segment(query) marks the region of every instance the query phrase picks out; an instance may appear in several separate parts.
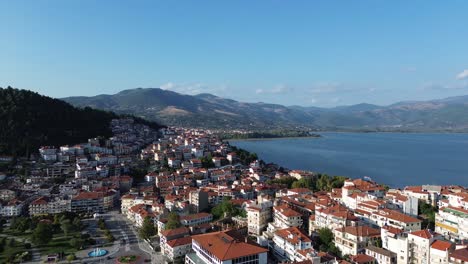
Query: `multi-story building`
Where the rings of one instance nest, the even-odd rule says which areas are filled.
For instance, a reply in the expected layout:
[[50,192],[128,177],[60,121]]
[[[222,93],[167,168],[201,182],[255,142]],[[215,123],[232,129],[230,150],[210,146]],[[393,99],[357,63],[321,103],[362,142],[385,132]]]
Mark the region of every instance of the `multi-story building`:
[[29,213],[31,216],[35,215],[54,214],[71,211],[71,200],[58,197],[48,197],[42,196],[35,200],[29,204]]
[[184,257],[184,256],[192,251],[192,237],[190,236],[185,236],[187,237],[177,238],[166,242],[165,249],[165,256],[166,256],[172,261],[173,261],[178,258]]
[[290,208],[286,205],[279,205],[281,206],[277,206],[273,207],[273,223],[269,223],[268,226],[268,231],[272,233],[279,229],[282,229],[292,227],[301,227],[303,223],[302,214]]
[[412,232],[408,234],[409,256],[409,262],[416,264],[426,264],[430,263],[430,247],[432,243],[435,239],[434,234],[430,230],[421,230]]
[[348,226],[340,228],[334,230],[334,242],[336,246],[340,249],[343,255],[355,255],[364,252],[366,247],[370,245],[374,245],[376,241],[381,235],[381,231],[378,229],[372,228],[368,226]]
[[445,208],[441,208],[436,214],[435,221],[436,219],[435,227],[435,231],[443,235],[447,238],[457,242],[462,242],[468,240],[468,211],[462,208],[458,208],[450,206]]
[[75,196],[71,200],[71,211],[74,212],[102,213],[110,210],[114,207],[114,203],[115,193],[113,192],[82,192]]
[[388,250],[371,245],[365,248],[365,254],[374,258],[378,264],[396,264],[397,262],[397,254],[389,250]]
[[210,233],[192,236],[192,248],[194,253],[186,255],[185,262],[187,264],[268,264],[267,255],[268,249],[241,241],[235,238],[227,232],[213,232],[215,233]]
[[282,229],[278,230],[274,233],[273,242],[270,246],[273,252],[274,252],[278,259],[283,260],[296,261],[296,252],[299,250],[304,250],[312,248],[312,243],[311,239],[300,230],[296,227],[289,227],[291,228]]
[[335,229],[340,228],[347,226],[356,226],[360,220],[354,214],[354,213],[349,210],[344,206],[338,204],[338,205],[333,206],[325,208],[319,208],[315,210],[315,215],[309,218],[309,227],[310,231],[317,230],[323,228]]
[[377,226],[381,227],[386,226],[390,226],[408,231],[414,231],[421,230],[421,226],[422,220],[410,216],[394,210],[388,209],[384,209],[376,212],[371,213],[365,220],[370,223]]
[[441,240],[436,240],[431,244],[430,249],[430,263],[433,264],[444,263],[448,263],[450,253],[454,251],[455,249],[455,245],[450,242]]
[[0,216],[12,217],[21,215],[23,211],[24,203],[24,202],[17,199],[14,199],[7,202],[1,202],[0,200]]
[[257,200],[247,205],[246,209],[247,213],[248,225],[248,232],[257,235],[261,235],[262,232],[267,226],[272,217],[272,210],[273,204],[271,200],[265,200],[262,196],[258,196]]
[[180,222],[182,225],[187,227],[196,226],[206,223],[210,223],[213,219],[213,215],[209,213],[205,213],[203,212],[201,213],[193,214],[182,216],[180,218]]
[[208,192],[206,192],[201,190],[198,190],[190,192],[189,197],[189,202],[191,206],[191,211],[195,213],[199,213],[205,210],[209,207],[208,196]]
[[16,192],[13,190],[5,189],[1,189],[0,192],[0,200],[7,201],[11,200],[15,198],[16,198]]

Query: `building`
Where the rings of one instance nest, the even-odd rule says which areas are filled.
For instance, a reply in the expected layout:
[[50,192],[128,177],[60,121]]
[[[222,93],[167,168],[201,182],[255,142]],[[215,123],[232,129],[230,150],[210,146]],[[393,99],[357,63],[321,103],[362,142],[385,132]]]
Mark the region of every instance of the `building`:
[[248,231],[251,234],[257,235],[261,235],[266,228],[268,224],[272,217],[272,210],[273,204],[271,200],[265,200],[262,196],[258,196],[257,200],[247,205],[246,210],[247,213]]
[[192,251],[192,237],[190,236],[185,236],[187,237],[177,238],[166,242],[165,251],[165,256],[169,258],[172,261],[176,260],[175,259],[184,257],[184,256]]
[[409,256],[409,263],[419,264],[428,263],[430,262],[430,247],[433,241],[435,240],[434,235],[430,230],[418,230],[420,231],[415,231],[408,234]]
[[1,202],[0,200],[0,216],[4,216],[9,217],[19,216],[22,214],[24,205],[24,202],[21,201],[17,199],[14,199],[7,202]]
[[454,251],[455,249],[455,245],[450,242],[441,240],[436,240],[431,244],[430,249],[430,263],[434,264],[441,263],[448,263],[450,253]]
[[296,252],[299,250],[304,250],[312,248],[312,243],[311,239],[300,230],[296,227],[289,227],[291,228],[282,229],[275,231],[273,239],[272,250],[277,258],[280,260],[296,261]]
[[460,264],[464,264],[468,263],[468,247],[464,247],[464,248],[457,249],[450,253],[449,256],[449,263]]
[[211,233],[198,235],[192,237],[192,249],[195,253],[187,254],[185,260],[185,264],[267,264],[267,255],[268,249],[248,243],[240,241],[229,234],[229,232],[215,232]]
[[208,198],[208,192],[206,192],[201,190],[198,190],[190,192],[189,197],[189,202],[191,206],[191,211],[195,213],[199,213],[207,209],[208,209],[209,205]]
[[365,254],[374,258],[378,264],[396,264],[397,262],[397,254],[389,250],[388,250],[371,245],[365,248]]
[[366,247],[370,245],[375,245],[376,240],[380,238],[381,234],[381,230],[366,226],[348,226],[334,230],[334,242],[336,246],[340,249],[343,255],[355,255],[364,252]]
[[82,212],[97,213],[102,213],[110,210],[114,207],[114,203],[115,193],[111,192],[82,192],[75,196],[71,200],[71,212],[75,212],[78,213]]
[[450,206],[449,207],[441,208],[436,214],[435,221],[436,219],[435,227],[435,231],[443,235],[448,239],[452,240],[456,242],[460,242],[468,240],[468,211],[462,208],[458,208]]
[[201,225],[206,223],[210,223],[213,219],[213,215],[209,213],[205,213],[203,212],[201,213],[193,214],[182,216],[180,218],[180,223],[184,226],[189,227]]
[[292,227],[302,227],[303,221],[302,214],[290,208],[286,205],[277,206],[273,207],[273,223],[268,223],[268,232],[273,233],[277,230]]

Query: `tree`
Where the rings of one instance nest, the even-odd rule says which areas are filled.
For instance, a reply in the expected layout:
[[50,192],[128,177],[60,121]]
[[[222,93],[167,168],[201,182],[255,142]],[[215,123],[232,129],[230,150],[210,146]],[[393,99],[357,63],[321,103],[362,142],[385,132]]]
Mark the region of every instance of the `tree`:
[[154,223],[151,218],[147,216],[144,220],[142,226],[139,231],[139,234],[140,238],[144,239],[148,239],[155,235],[156,235],[156,229]]
[[8,245],[10,248],[15,246],[16,242],[14,238],[11,238],[9,241]]
[[48,224],[40,222],[37,226],[34,231],[32,235],[32,239],[35,244],[42,245],[46,244],[52,240],[53,236],[52,227]]
[[319,237],[319,242],[321,245],[325,245],[328,249],[328,246],[331,244],[329,243],[333,243],[333,238],[334,236],[332,231],[328,228],[322,228],[318,231]]
[[70,241],[70,246],[71,246],[76,249],[78,250],[82,248],[84,246],[85,242],[83,239],[76,238],[72,238]]
[[70,254],[69,256],[68,254],[66,258],[69,263],[75,260],[76,258],[77,257],[73,254]]
[[180,220],[180,216],[174,212],[170,212],[168,217],[168,221],[165,226],[165,229],[168,230],[175,229],[181,226]]
[[69,219],[64,219],[66,220],[62,220],[61,224],[60,222],[60,227],[62,231],[63,231],[65,236],[67,237],[70,231],[72,231],[73,227],[73,226],[70,221]]

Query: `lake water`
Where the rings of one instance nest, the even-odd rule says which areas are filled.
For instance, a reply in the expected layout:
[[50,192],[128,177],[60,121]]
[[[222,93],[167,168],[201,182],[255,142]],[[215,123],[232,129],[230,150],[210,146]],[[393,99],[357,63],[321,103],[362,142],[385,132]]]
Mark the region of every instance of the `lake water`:
[[356,178],[367,176],[378,182],[394,187],[402,187],[410,185],[435,184],[445,185],[452,184],[468,186],[468,134],[430,134],[408,133],[333,133],[321,133],[322,138],[305,138],[237,141],[230,141],[231,144],[258,154],[260,158],[267,162],[273,162],[290,169],[301,169]]

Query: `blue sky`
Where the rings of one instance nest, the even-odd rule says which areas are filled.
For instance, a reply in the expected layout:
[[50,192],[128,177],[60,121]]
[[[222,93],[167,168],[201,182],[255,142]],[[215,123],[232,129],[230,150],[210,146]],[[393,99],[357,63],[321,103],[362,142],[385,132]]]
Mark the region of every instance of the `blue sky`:
[[206,92],[242,101],[262,101],[289,105],[330,106],[360,103],[390,104],[402,100],[423,100],[468,94],[468,1],[332,1],[253,1],[249,0],[223,1],[116,1],[74,0],[60,1],[30,0],[0,1],[0,86],[12,86],[36,91],[54,97],[115,93],[121,90],[139,87],[159,87],[189,94]]

